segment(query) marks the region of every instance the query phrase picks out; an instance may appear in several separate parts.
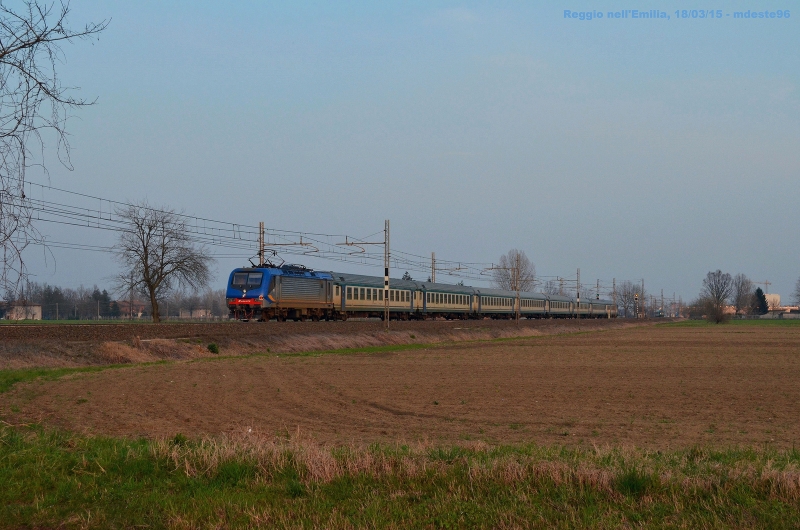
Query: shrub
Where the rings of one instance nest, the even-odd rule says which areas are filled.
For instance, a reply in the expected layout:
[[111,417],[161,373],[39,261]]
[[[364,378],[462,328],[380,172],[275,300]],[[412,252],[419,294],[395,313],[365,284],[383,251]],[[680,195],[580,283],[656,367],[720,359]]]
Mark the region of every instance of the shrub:
[[218,354],[220,350],[219,349],[218,345],[215,343],[210,343],[207,348],[208,348],[209,351],[214,354]]

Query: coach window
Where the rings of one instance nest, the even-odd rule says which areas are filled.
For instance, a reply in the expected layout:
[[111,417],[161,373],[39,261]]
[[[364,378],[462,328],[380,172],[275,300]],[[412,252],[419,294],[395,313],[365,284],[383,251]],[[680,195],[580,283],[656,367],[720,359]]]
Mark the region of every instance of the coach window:
[[335,295],[338,296],[339,296],[340,292],[339,290],[339,286],[337,286],[339,285],[335,286]]
[[366,291],[367,296],[367,300],[370,300],[371,302],[372,296],[372,289],[367,289],[367,293]]
[[352,289],[351,287],[347,287],[347,291],[346,298],[348,300],[352,299]]

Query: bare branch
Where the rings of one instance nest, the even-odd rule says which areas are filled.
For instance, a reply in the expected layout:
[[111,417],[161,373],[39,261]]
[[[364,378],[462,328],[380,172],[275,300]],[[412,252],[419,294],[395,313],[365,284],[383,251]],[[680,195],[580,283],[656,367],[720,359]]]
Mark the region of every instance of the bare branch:
[[752,304],[752,300],[754,293],[754,284],[743,274],[737,274],[733,279],[732,287],[731,302],[735,309],[736,314],[745,313],[749,310]]
[[700,297],[701,302],[705,304],[707,318],[716,323],[724,322],[726,318],[725,307],[726,302],[731,296],[734,290],[733,280],[730,274],[721,272],[721,269],[714,272],[709,272],[703,282],[703,286]]
[[532,290],[535,284],[535,268],[526,255],[524,251],[520,251],[516,249],[512,249],[505,255],[501,256],[499,265],[493,269],[493,283],[500,289],[512,291],[528,292]]
[[[105,30],[110,21],[88,24],[78,30],[70,28],[67,21],[70,10],[69,3],[45,3],[38,0],[25,0],[17,10],[7,6],[0,0],[0,241],[3,258],[0,274],[0,288],[14,290],[26,276],[22,252],[30,242],[41,241],[38,232],[31,225],[30,207],[24,193],[26,170],[34,165],[33,149],[44,152],[45,144],[42,132],[49,131],[55,135],[59,160],[67,169],[72,169],[69,161],[70,149],[66,131],[70,110],[95,103],[72,96],[73,87],[64,86],[58,77],[56,65],[64,59],[60,44],[95,37]],[[42,162],[38,162],[43,170],[47,172]]]

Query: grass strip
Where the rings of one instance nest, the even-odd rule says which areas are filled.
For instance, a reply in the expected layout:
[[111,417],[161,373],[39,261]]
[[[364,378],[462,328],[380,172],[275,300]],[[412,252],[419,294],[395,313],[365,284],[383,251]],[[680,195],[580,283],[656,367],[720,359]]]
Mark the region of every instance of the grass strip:
[[171,361],[153,361],[155,362],[140,363],[99,365],[79,367],[55,368],[31,368],[0,370],[0,394],[7,392],[15,383],[37,380],[37,379],[50,381],[58,379],[64,376],[79,373],[92,373],[110,369],[116,369],[137,366],[143,366],[165,364]]
[[698,448],[672,452],[651,452],[628,449],[581,449],[527,445],[494,447],[418,446],[323,447],[306,440],[241,434],[191,441],[180,435],[167,440],[134,440],[87,436],[38,428],[0,428],[0,528],[106,528],[142,526],[157,528],[225,527],[316,528],[388,527],[403,528],[591,527],[608,528],[639,526],[797,528],[800,524],[800,456],[797,451],[739,449],[717,450]]
[[675,322],[667,322],[655,324],[660,327],[674,327],[705,328],[711,328],[729,326],[747,327],[772,326],[778,326],[789,327],[796,326],[800,327],[800,319],[732,319],[719,324],[702,320],[686,320]]

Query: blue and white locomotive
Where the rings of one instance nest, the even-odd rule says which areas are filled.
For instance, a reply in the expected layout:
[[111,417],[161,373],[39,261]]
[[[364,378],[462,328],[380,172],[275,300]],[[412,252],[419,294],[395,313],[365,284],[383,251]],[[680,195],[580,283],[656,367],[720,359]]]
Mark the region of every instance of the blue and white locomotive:
[[[235,269],[229,277],[226,299],[231,318],[246,320],[345,320],[349,317],[372,318],[385,318],[384,278],[333,272],[320,272],[296,265],[286,265],[278,267],[268,266]],[[514,319],[518,311],[523,318],[616,318],[617,306],[610,300],[581,300],[580,305],[571,297],[528,292],[521,293],[517,299],[517,292],[409,280],[391,279],[388,294],[390,319],[410,320],[415,319],[423,320],[438,317],[453,319],[483,318]]]

